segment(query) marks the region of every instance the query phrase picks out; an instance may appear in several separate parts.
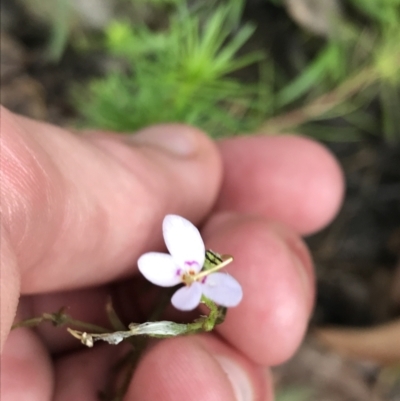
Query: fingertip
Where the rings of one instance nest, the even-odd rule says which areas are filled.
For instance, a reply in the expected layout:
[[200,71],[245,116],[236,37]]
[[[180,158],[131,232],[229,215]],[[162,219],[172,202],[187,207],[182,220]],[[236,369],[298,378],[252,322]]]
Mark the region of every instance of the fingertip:
[[151,401],[155,400],[164,401],[185,401],[189,400],[204,401],[222,400],[227,401],[251,401],[262,400],[273,401],[271,379],[264,369],[254,364],[212,334],[203,334],[193,337],[181,337],[163,341],[157,344],[146,353],[136,371],[128,393],[128,399],[139,399],[143,401]]
[[[179,155],[178,162],[173,164],[169,163],[163,167],[163,160],[156,160],[164,171],[172,170],[170,174],[185,180],[185,187],[179,188],[177,179],[173,182],[168,181],[167,185],[176,187],[176,195],[181,199],[184,192],[191,192],[190,201],[174,209],[170,209],[167,213],[174,213],[186,216],[195,223],[202,219],[215,202],[222,180],[222,162],[219,150],[214,141],[203,131],[193,126],[175,123],[150,126],[131,136],[130,141],[145,151],[143,145],[147,146],[151,156],[153,156],[151,150],[158,149],[175,156]],[[181,157],[185,163],[179,162]]]
[[196,337],[196,339],[204,348],[219,364],[227,376],[234,390],[237,401],[256,401],[260,400],[267,401],[271,401],[274,399],[273,394],[273,384],[270,370],[251,361],[235,349],[231,347],[220,338],[210,333],[206,333]]
[[183,337],[162,341],[151,348],[143,357],[136,371],[127,393],[127,399],[146,401],[184,401],[194,399],[201,401],[223,400],[234,401],[233,391],[217,362],[198,344],[194,343],[192,339]]
[[341,205],[344,191],[344,183],[342,171],[332,153],[324,146],[308,138],[292,135],[280,136],[258,136],[234,138],[223,141],[220,145],[225,169],[228,173],[224,177],[222,195],[218,203],[218,209],[246,212],[258,213],[281,222],[287,225],[302,234],[310,234],[322,228],[332,220]]
[[299,244],[301,238],[287,240],[288,235],[283,235],[280,227],[260,217],[231,214],[207,224],[205,232],[206,244],[221,253],[233,254],[234,262],[225,269],[243,286],[243,300],[237,307],[229,309],[224,323],[217,328],[220,334],[247,356],[257,363],[270,366],[281,363],[289,358],[296,350],[304,337],[313,301],[313,278],[311,261],[303,245]]
[[311,234],[323,228],[332,221],[340,209],[344,195],[344,177],[343,172],[336,158],[328,148],[320,143],[309,138],[294,135],[292,136],[287,136],[289,151],[297,151],[298,156],[297,167],[301,172],[300,181],[296,189],[298,194],[302,194],[302,198],[298,201],[303,204],[303,213],[297,213],[300,218],[297,225],[298,232],[304,235]]

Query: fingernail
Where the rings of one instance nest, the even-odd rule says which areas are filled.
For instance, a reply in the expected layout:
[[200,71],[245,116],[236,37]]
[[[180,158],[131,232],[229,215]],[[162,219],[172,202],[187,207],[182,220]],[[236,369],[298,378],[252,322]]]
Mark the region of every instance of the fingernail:
[[198,149],[198,138],[195,129],[176,124],[169,125],[164,125],[154,126],[140,131],[131,137],[132,141],[136,144],[155,147],[172,154],[175,156],[188,157],[195,155]]
[[254,399],[253,388],[250,380],[248,376],[244,370],[236,363],[230,359],[222,356],[216,356],[215,358],[222,368],[226,374],[230,382],[237,401],[251,401]]

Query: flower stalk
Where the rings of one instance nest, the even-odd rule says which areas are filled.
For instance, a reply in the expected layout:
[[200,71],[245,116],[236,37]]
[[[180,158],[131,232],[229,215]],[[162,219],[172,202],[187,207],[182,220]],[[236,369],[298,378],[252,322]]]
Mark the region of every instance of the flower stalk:
[[103,341],[113,345],[118,344],[124,340],[136,336],[146,336],[154,338],[169,338],[184,335],[189,335],[213,330],[216,325],[221,323],[225,320],[226,311],[226,307],[219,307],[212,301],[203,296],[201,301],[211,310],[207,316],[202,316],[191,323],[177,323],[170,321],[147,322],[140,324],[132,323],[128,326],[128,330],[123,330],[105,333],[89,333],[84,331],[80,331],[69,328],[66,329],[71,335],[81,341],[82,344],[88,347],[93,347],[95,341]]

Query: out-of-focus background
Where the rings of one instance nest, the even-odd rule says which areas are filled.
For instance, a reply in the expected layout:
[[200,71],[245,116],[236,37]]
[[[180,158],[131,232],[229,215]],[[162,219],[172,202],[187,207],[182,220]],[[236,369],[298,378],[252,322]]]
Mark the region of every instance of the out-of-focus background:
[[199,126],[215,138],[255,132],[267,135],[294,132],[313,137],[324,143],[336,154],[345,171],[347,187],[345,204],[337,219],[323,232],[307,239],[315,258],[318,281],[317,304],[306,340],[294,359],[274,370],[278,401],[400,401],[400,0],[153,0],[1,0],[1,103],[15,112],[65,126],[98,128],[130,132],[152,123],[180,121]]

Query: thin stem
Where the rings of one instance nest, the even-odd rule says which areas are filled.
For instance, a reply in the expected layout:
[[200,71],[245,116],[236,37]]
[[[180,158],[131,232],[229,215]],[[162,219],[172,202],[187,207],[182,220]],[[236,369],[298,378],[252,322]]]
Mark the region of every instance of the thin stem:
[[106,305],[106,311],[108,319],[114,330],[126,330],[126,327],[118,316],[113,306],[111,297],[108,298]]
[[89,323],[88,323],[73,319],[69,317],[69,319],[63,324],[68,324],[85,329],[101,333],[107,332],[110,330],[109,329],[96,325]]
[[71,318],[71,317],[63,312],[63,308],[60,311],[52,314],[50,313],[43,313],[42,316],[34,318],[24,320],[13,325],[12,329],[23,327],[35,327],[41,323],[46,321],[53,323],[56,327],[60,327],[66,325],[71,325],[81,329],[93,332],[100,333],[105,333],[109,331],[109,329],[96,325]]
[[372,68],[366,68],[344,82],[337,88],[321,96],[304,106],[286,113],[270,119],[263,124],[257,132],[264,133],[270,132],[279,133],[298,126],[317,118],[326,113],[344,101],[353,96],[363,88],[375,82],[377,78],[377,72]]
[[222,307],[218,307],[215,303],[202,295],[202,301],[210,310],[209,316],[202,316],[191,323],[178,323],[167,321],[148,322],[140,324],[129,324],[129,330],[101,333],[92,333],[82,332],[68,328],[68,332],[88,347],[92,347],[95,341],[104,341],[110,344],[117,344],[125,340],[132,341],[132,337],[139,336],[144,336],[156,338],[169,338],[184,335],[188,335],[206,331],[210,331],[218,324],[222,323],[225,319],[226,309]]
[[233,262],[233,257],[229,255],[227,255],[227,259],[225,260],[221,263],[212,268],[201,272],[193,277],[193,281],[196,281],[212,273],[221,269],[229,264]]
[[176,286],[174,287],[164,289],[161,293],[161,298],[148,317],[147,321],[153,321],[158,320],[168,305],[170,301],[171,297],[176,290]]

